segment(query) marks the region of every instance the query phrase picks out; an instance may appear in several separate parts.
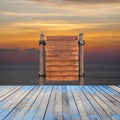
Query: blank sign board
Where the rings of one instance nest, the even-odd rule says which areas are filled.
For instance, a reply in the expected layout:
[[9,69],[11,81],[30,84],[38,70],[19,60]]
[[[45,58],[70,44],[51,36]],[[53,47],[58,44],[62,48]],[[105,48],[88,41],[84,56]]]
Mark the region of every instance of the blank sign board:
[[51,81],[78,81],[78,69],[79,71],[78,64],[78,37],[76,36],[47,36],[46,39],[46,80]]

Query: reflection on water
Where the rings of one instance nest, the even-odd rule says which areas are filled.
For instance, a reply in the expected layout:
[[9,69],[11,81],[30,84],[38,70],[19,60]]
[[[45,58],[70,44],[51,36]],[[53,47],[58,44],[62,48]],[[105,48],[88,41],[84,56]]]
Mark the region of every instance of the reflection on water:
[[[0,84],[3,85],[9,84],[16,85],[33,85],[38,85],[39,83],[38,74],[37,74],[39,70],[39,64],[38,62],[36,63],[27,63],[23,64],[23,63],[20,64],[16,63],[4,64],[0,64]],[[89,85],[98,84],[103,84],[101,85],[110,84],[120,84],[120,64],[85,64],[85,84]],[[75,74],[77,75],[77,72],[69,71],[64,74],[70,74],[70,75]],[[49,73],[52,75],[53,75],[55,71],[53,72]],[[61,76],[65,71],[59,73],[61,73]]]
[[49,37],[48,35],[46,43],[46,79],[49,81],[69,81],[78,80],[78,44],[77,40],[78,40],[77,36],[57,36],[59,37],[53,36]]

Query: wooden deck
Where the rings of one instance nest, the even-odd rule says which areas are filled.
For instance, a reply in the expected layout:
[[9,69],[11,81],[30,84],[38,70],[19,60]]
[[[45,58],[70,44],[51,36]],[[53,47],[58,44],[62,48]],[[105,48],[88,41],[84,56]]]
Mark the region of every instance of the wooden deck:
[[0,86],[0,120],[82,120],[120,120],[120,86]]
[[76,36],[46,36],[46,60],[45,58],[46,64],[46,80],[50,82],[57,82],[68,81],[66,82],[73,81],[78,81],[79,62],[79,55],[78,48],[79,50],[78,41],[78,37]]

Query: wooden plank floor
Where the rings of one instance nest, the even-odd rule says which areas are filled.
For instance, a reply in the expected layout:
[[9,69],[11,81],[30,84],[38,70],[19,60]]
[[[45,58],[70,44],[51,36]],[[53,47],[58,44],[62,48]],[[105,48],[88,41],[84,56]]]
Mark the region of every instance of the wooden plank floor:
[[120,120],[120,87],[119,85],[117,86],[0,86],[0,120]]

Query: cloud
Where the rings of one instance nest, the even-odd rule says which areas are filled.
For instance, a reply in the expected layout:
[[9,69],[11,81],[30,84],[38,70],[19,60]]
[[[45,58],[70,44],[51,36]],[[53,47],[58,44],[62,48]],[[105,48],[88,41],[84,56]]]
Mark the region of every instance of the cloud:
[[84,3],[111,3],[120,2],[120,0],[65,0],[64,1],[72,2],[76,2],[79,3],[77,2]]
[[16,48],[14,49],[6,48],[4,49],[0,49],[0,64],[2,62],[6,63],[4,62],[37,62],[39,59],[39,50],[35,48],[28,48],[22,49],[18,48],[20,49]]
[[[72,3],[78,3],[76,4],[81,3],[90,3],[94,4],[95,2],[95,4],[100,3],[120,3],[120,0],[46,0],[45,2],[49,2],[53,3],[51,2],[56,3],[63,3],[61,2],[65,3],[63,2]],[[43,2],[45,1],[43,0],[31,0],[34,1],[39,2]]]
[[31,17],[29,16],[39,17],[50,16],[48,17],[52,16],[50,17],[55,16],[69,16],[72,14],[68,14],[60,13],[62,14],[52,13],[53,14],[49,13],[27,13],[23,12],[25,13],[16,12],[2,11],[0,11],[1,16],[2,15],[11,16],[22,16]]
[[3,48],[4,49],[0,49],[0,53],[4,53],[13,52],[18,52],[19,50],[20,49],[15,49]]
[[39,50],[35,48],[26,48],[22,50],[17,48],[12,49],[8,48],[2,48],[1,50],[0,48],[0,53],[4,53],[2,54],[7,53],[13,53],[13,54],[17,52],[18,53],[24,53],[29,55],[30,54],[34,54],[35,55],[39,53]]

